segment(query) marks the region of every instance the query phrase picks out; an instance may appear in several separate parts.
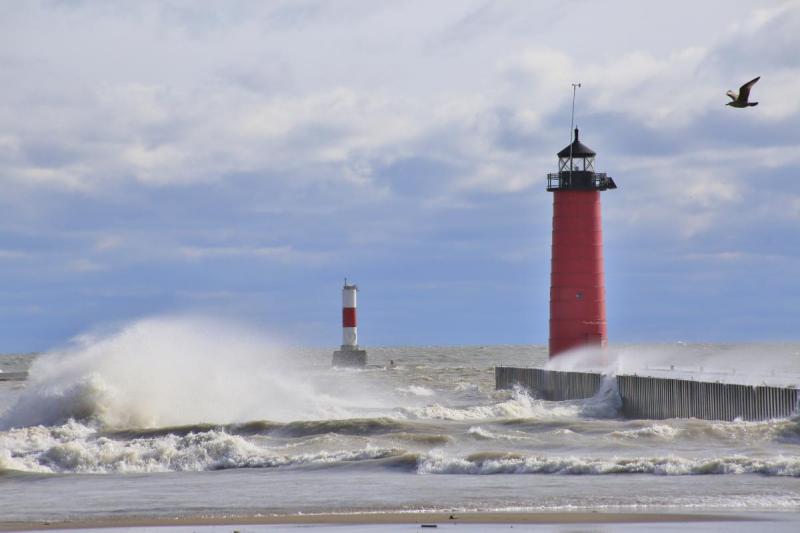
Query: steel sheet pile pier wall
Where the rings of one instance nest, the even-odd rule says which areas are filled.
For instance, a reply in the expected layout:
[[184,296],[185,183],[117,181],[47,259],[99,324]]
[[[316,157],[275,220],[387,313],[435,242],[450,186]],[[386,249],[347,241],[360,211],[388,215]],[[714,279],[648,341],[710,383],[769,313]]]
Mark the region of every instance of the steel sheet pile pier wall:
[[526,368],[496,367],[496,389],[508,389],[516,385],[520,385],[534,392],[539,398],[554,401],[588,398],[592,397],[599,389],[603,376],[596,373],[562,372],[549,371],[538,368]]
[[760,420],[787,417],[798,412],[799,391],[793,388],[717,383],[665,378],[630,376],[617,376],[617,385],[623,403],[622,412],[626,417],[659,419],[668,418],[693,418],[723,420],[732,420],[739,418],[746,420]]
[[[798,413],[799,389],[789,388],[718,383],[666,378],[624,375],[615,377],[622,404],[622,415],[632,418],[663,419],[668,418],[693,418],[716,420],[732,420],[739,418],[746,420],[760,420],[785,417]],[[496,367],[496,388],[506,389],[519,385],[533,391],[537,396],[547,400],[562,400],[587,398],[593,396],[599,388],[603,378],[601,374],[591,373],[552,371],[536,368]]]

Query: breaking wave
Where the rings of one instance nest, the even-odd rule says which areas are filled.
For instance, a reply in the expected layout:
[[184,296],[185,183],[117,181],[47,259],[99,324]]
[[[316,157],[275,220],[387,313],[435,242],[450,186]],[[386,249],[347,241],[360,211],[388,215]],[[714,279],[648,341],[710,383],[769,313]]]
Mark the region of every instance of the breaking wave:
[[329,433],[334,433],[346,435],[375,435],[397,431],[406,427],[402,422],[387,418],[369,418],[365,419],[354,419],[292,422],[281,426],[271,433],[276,435],[290,437],[299,437]]
[[241,423],[221,425],[209,424],[197,424],[156,428],[109,430],[103,431],[101,435],[113,438],[149,438],[170,435],[184,436],[190,433],[199,433],[215,430],[235,435],[250,436],[260,435],[291,438],[297,438],[325,434],[356,435],[378,435],[408,428],[408,424],[398,420],[387,418],[353,418],[338,420],[302,421],[283,423],[268,421],[256,421]]
[[255,331],[225,322],[203,318],[172,317],[140,320],[110,333],[85,335],[76,339],[66,349],[41,356],[34,361],[26,388],[16,403],[0,419],[0,428],[63,424],[72,419],[109,428],[161,427],[201,423],[226,423],[260,419],[281,421],[339,419],[351,416],[351,409],[368,403],[354,391],[348,396],[309,379],[309,368],[286,350]]
[[681,433],[681,429],[665,424],[653,424],[641,428],[613,431],[610,435],[611,437],[625,440],[629,440],[645,438],[649,438],[667,440],[672,440]]
[[390,457],[405,453],[401,450],[367,445],[359,449],[329,450],[316,450],[293,454],[284,453],[265,444],[217,429],[183,434],[171,434],[122,440],[95,434],[93,428],[74,422],[57,428],[47,428],[40,426],[8,431],[0,439],[0,469],[44,473],[129,473],[218,470],[240,468],[266,468],[304,466],[331,466]]
[[504,440],[511,441],[532,440],[531,436],[527,435],[512,435],[505,433],[500,433],[492,431],[481,426],[472,426],[467,430],[467,434],[478,440]]
[[[469,475],[526,474],[577,475],[646,474],[669,476],[752,474],[781,477],[800,477],[800,457],[792,455],[758,457],[730,454],[713,457],[688,457],[677,455],[648,455],[646,450],[630,451],[627,456],[533,454],[524,451],[488,450],[461,456],[457,439],[450,435],[414,432],[413,428],[391,420],[342,420],[340,426],[326,422],[303,424],[302,438],[297,438],[296,425],[261,422],[224,426],[195,425],[152,430],[100,431],[91,426],[74,421],[55,427],[33,426],[0,433],[0,471],[36,473],[135,473],[201,471],[250,468],[301,468],[344,467],[361,464],[369,468],[387,468],[415,474],[456,474]],[[529,439],[527,435],[517,437],[495,432],[480,426],[471,426],[466,431],[472,438],[505,446],[512,440]],[[659,424],[616,436],[623,439],[648,434],[653,438],[662,438]],[[292,438],[287,442],[282,433],[291,427]]]
[[402,417],[413,419],[427,419],[453,421],[470,421],[488,419],[540,419],[540,420],[578,417],[581,411],[581,404],[573,402],[549,402],[534,399],[525,392],[518,389],[512,392],[511,397],[504,401],[482,405],[470,405],[462,407],[454,407],[436,403],[421,407],[411,407],[398,409],[397,414]]
[[779,456],[767,459],[759,459],[737,455],[715,458],[645,457],[623,458],[563,457],[555,456],[525,456],[513,453],[482,452],[463,457],[452,457],[440,454],[432,454],[420,458],[418,472],[424,474],[470,474],[475,475],[498,474],[551,474],[574,475],[630,474],[681,475],[720,474],[760,474],[770,476],[800,477],[800,458]]
[[628,424],[633,424],[637,427],[614,430],[608,434],[612,439],[630,441],[642,440],[657,441],[668,441],[705,442],[717,444],[744,443],[750,445],[774,443],[800,444],[800,420],[793,418],[761,421],[708,421],[691,419],[687,420],[675,419],[663,422],[641,421],[629,421]]

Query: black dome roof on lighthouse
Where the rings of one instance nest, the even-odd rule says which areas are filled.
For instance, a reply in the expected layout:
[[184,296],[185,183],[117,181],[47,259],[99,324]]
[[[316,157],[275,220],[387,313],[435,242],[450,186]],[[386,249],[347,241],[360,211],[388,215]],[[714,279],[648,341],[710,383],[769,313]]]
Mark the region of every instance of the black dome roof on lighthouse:
[[572,158],[583,158],[596,156],[596,153],[591,149],[579,141],[579,131],[577,126],[574,131],[574,141],[563,149],[556,155],[560,158],[569,158],[571,153]]

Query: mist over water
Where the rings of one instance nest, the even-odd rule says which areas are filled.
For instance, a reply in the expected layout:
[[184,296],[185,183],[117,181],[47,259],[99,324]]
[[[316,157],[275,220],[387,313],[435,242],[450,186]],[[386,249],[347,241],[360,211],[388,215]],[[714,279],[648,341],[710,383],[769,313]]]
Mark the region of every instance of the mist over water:
[[618,345],[601,348],[590,347],[575,349],[548,360],[544,367],[551,370],[601,372],[608,375],[626,374],[657,375],[667,372],[673,377],[757,385],[762,383],[781,385],[800,385],[800,346],[794,343],[710,344],[691,344],[679,342],[674,344]]

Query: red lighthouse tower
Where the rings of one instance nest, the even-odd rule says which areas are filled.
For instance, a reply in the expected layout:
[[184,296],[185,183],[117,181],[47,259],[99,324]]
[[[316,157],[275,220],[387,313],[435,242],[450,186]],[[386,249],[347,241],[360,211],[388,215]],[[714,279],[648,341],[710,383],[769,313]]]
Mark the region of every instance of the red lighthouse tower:
[[600,191],[617,188],[614,181],[604,173],[596,173],[594,166],[595,152],[580,142],[578,129],[574,128],[574,141],[558,153],[559,172],[548,174],[547,190],[554,193],[550,306],[549,353],[551,358],[570,349],[588,345],[605,346],[607,342]]

